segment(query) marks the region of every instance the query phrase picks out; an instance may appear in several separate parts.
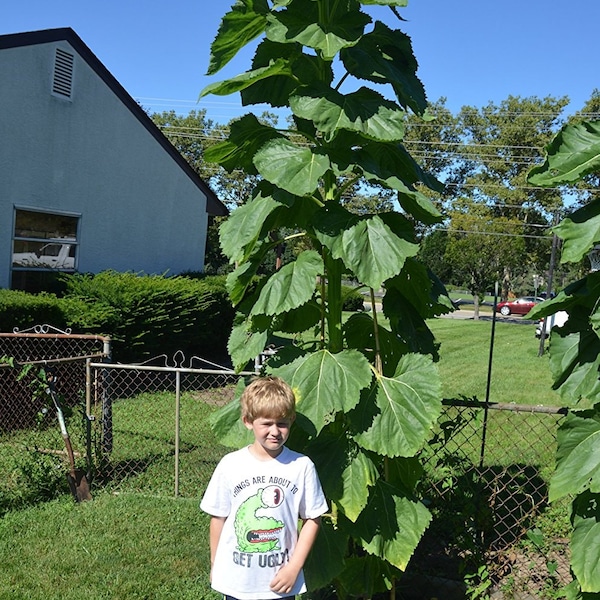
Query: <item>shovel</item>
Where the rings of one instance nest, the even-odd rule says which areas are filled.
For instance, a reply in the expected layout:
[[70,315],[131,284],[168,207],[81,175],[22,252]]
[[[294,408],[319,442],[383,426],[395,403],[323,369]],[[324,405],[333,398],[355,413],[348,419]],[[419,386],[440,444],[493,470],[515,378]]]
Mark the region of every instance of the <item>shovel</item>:
[[89,485],[86,474],[83,470],[75,468],[74,454],[62,410],[56,393],[54,389],[54,380],[51,379],[48,386],[56,411],[62,436],[64,441],[70,464],[70,470],[66,475],[69,486],[74,499],[79,502],[93,499],[92,498]]

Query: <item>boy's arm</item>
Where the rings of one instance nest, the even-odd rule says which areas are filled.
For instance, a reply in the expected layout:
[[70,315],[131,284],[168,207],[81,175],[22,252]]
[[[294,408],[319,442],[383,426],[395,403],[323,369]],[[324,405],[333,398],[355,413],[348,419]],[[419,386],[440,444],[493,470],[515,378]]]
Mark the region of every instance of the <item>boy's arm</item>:
[[272,581],[270,585],[271,590],[281,594],[288,594],[290,593],[316,539],[319,530],[321,518],[317,518],[304,520],[294,551],[288,563],[279,570]]
[[211,571],[211,581],[212,579],[212,569],[214,562],[217,548],[218,544],[223,528],[226,518],[224,517],[219,517],[211,516],[209,530],[210,559]]

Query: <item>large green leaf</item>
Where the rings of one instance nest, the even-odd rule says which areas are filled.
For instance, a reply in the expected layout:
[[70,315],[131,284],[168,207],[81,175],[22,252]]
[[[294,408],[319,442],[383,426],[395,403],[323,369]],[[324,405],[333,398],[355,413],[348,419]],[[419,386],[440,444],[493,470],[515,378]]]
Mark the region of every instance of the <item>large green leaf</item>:
[[363,87],[355,92],[345,95],[326,86],[298,88],[295,95],[290,98],[290,107],[296,116],[313,121],[320,131],[331,137],[340,129],[345,129],[358,132],[370,139],[384,141],[398,141],[403,139],[406,113],[394,103],[385,99],[378,93]]
[[409,230],[405,228],[406,220],[399,214],[389,221],[394,228],[390,228],[384,220],[387,216],[381,215],[358,217],[336,204],[329,203],[314,215],[313,222],[316,236],[322,244],[330,249],[333,257],[341,260],[358,277],[359,281],[375,289],[379,289],[384,281],[399,273],[407,257],[416,255],[419,246],[405,239]]
[[567,124],[555,137],[546,149],[547,157],[543,165],[533,168],[530,172],[528,178],[530,184],[542,186],[551,186],[574,182],[591,173],[600,172],[600,121],[584,122],[574,124]]
[[328,428],[324,428],[316,438],[309,442],[304,451],[315,463],[323,489],[327,499],[335,502],[343,496],[343,484],[339,474],[344,470],[350,459],[351,452],[348,438],[344,432],[335,434]]
[[407,257],[415,256],[419,246],[396,235],[384,222],[380,215],[363,220],[342,235],[342,244],[336,244],[333,249],[334,256],[341,258],[348,267],[357,275],[358,279],[374,289],[378,289],[382,286],[383,282],[399,273]]
[[310,591],[325,587],[344,569],[344,557],[347,551],[348,535],[332,525],[329,519],[323,518],[319,534],[309,555],[304,568],[307,586]]
[[416,75],[418,65],[413,53],[410,38],[400,30],[392,30],[381,22],[376,22],[373,31],[363,36],[356,45],[342,50],[340,56],[347,70],[356,77],[378,83],[391,84],[401,105],[411,108],[415,113],[420,115],[424,113],[427,106],[427,100],[423,85]]
[[[554,388],[558,390],[564,400],[570,403],[579,401],[582,397],[593,401],[597,400],[600,392],[598,377],[598,371],[600,367],[600,341],[595,333],[588,327],[582,330],[571,334],[566,331],[557,332],[552,336],[550,350],[550,367],[554,382]],[[569,327],[573,328],[573,319],[569,317]]]
[[361,219],[353,226],[345,231],[336,239],[331,247],[332,255],[342,260],[347,267],[352,270],[361,282],[375,289],[379,289],[386,280],[398,274],[401,270],[406,259],[411,256],[415,256],[418,250],[418,245],[400,237],[386,224],[381,216],[377,215],[372,217]]
[[426,225],[431,225],[442,221],[442,213],[437,209],[432,200],[422,193],[415,190],[411,190],[407,188],[405,191],[399,190],[398,195],[398,201],[405,212]]
[[299,307],[308,302],[314,294],[317,276],[323,273],[323,263],[319,254],[314,251],[305,251],[300,254],[296,261],[288,264],[271,276],[263,288],[257,301],[251,311],[252,315],[264,314],[269,315],[274,315],[283,313]]
[[263,243],[257,252],[233,271],[227,275],[226,286],[231,301],[234,306],[238,306],[246,296],[246,292],[257,274],[258,269],[264,257],[271,245]]
[[586,592],[598,594],[600,590],[600,495],[588,492],[581,494],[573,503],[573,532],[571,540],[571,568],[579,583],[582,592]]
[[300,45],[292,44],[281,44],[264,39],[258,47],[252,62],[252,69],[269,66],[274,59],[285,59],[293,74],[293,78],[286,74],[271,76],[267,79],[259,79],[241,92],[242,105],[267,103],[273,107],[288,107],[290,97],[299,85],[313,83],[320,81],[327,85],[331,84],[333,77],[333,70],[329,64],[325,65],[315,56],[304,54]]
[[313,152],[310,148],[298,146],[288,139],[279,138],[271,140],[262,146],[254,155],[254,164],[260,175],[275,185],[295,195],[302,196],[312,193],[317,189],[320,179],[331,166],[327,156]]
[[362,37],[365,26],[372,21],[369,16],[356,10],[348,10],[347,3],[342,2],[330,3],[327,10],[323,10],[319,3],[312,0],[294,0],[287,8],[288,9],[269,14],[266,32],[267,38],[275,42],[284,43],[297,42],[315,50],[326,60],[332,60],[341,49],[355,44]]
[[[388,187],[408,196],[414,192],[412,185],[416,183],[421,182],[431,189],[439,192],[443,191],[443,185],[433,177],[424,172],[402,145],[391,143],[370,143],[363,146],[356,154],[356,162],[362,168],[366,178],[370,181],[379,182]],[[439,213],[437,209],[427,208],[425,203],[421,203],[420,210],[431,210],[431,217],[437,217]]]
[[231,214],[228,219],[224,221],[220,228],[220,242],[223,253],[233,262],[240,262],[247,254],[247,249],[255,244],[262,232],[265,222],[268,218],[281,204],[270,197],[256,196],[245,204],[235,209]]
[[[413,258],[408,258],[400,274],[386,283],[386,290],[394,290],[404,297],[424,319],[426,319],[453,311],[454,309],[445,287],[439,280],[424,264]],[[391,300],[388,307],[390,318],[395,313]]]
[[549,492],[549,500],[553,501],[569,494],[578,494],[587,489],[595,493],[600,492],[600,417],[597,412],[592,410],[579,413],[570,413],[559,428],[557,438],[558,442],[557,463],[556,470],[550,481]]
[[314,442],[310,443],[306,450],[317,466],[321,482],[327,498],[342,508],[346,517],[352,521],[356,520],[367,503],[370,487],[374,485],[379,476],[377,468],[369,456],[356,446],[344,431],[336,435],[329,432],[330,428],[324,428]]
[[315,430],[308,433],[319,433],[323,427],[335,418],[336,413],[349,411],[358,403],[361,389],[368,387],[372,378],[372,370],[367,360],[357,351],[347,350],[334,354],[326,350],[321,350],[297,359],[293,362],[273,370],[274,374],[280,376],[292,386],[296,394],[298,410],[311,421]]
[[379,477],[379,474],[375,465],[371,459],[363,452],[359,451],[353,459],[342,472],[343,494],[338,503],[343,509],[344,513],[349,520],[355,522],[367,504],[369,493],[369,488],[375,484]]
[[276,130],[259,122],[254,115],[248,114],[231,123],[228,141],[221,142],[208,147],[204,152],[204,159],[208,162],[218,163],[230,172],[236,169],[241,169],[252,175],[257,173],[252,158],[261,146],[270,140],[283,137]]
[[400,574],[397,570],[382,559],[376,556],[366,554],[362,556],[352,556],[346,559],[344,571],[336,577],[335,586],[338,598],[352,598],[356,596],[356,590],[360,590],[364,598],[383,598],[382,594],[392,588]]
[[574,212],[566,218],[558,225],[553,229],[557,236],[564,240],[564,244],[561,256],[561,263],[574,262],[579,262],[594,245],[595,243],[600,242],[600,200],[596,199]]
[[222,96],[240,92],[260,81],[271,78],[275,76],[283,76],[292,77],[292,73],[289,64],[284,59],[277,59],[267,66],[243,73],[235,77],[223,81],[210,84],[202,90],[199,97],[200,99],[209,94],[220,95]]
[[319,324],[322,314],[321,306],[315,301],[311,301],[295,309],[291,310],[277,317],[275,329],[280,332],[293,334],[305,332]]
[[246,320],[233,326],[228,342],[227,349],[237,372],[242,371],[250,361],[253,361],[265,348],[267,344],[269,334],[268,330],[260,331],[252,331],[251,320]]
[[431,515],[425,506],[400,494],[398,490],[380,479],[374,487],[367,506],[355,524],[355,532],[362,540],[362,544],[366,551],[376,556],[383,558],[400,570],[404,571],[422,536],[431,521]]
[[357,442],[366,449],[391,457],[401,456],[406,457],[414,456],[422,447],[433,425],[441,413],[441,386],[438,372],[431,359],[425,355],[411,354],[402,358],[399,363],[394,378],[377,376],[377,405],[380,411],[373,421],[372,426],[365,432],[356,436]]
[[253,433],[245,427],[242,421],[239,399],[245,385],[244,381],[241,379],[236,388],[235,399],[211,414],[209,421],[212,428],[219,441],[222,445],[234,448],[240,448],[253,442]]
[[383,312],[388,319],[393,333],[406,344],[408,351],[418,353],[429,354],[434,357],[438,358],[438,345],[424,318],[415,307],[396,287],[388,289],[386,284],[386,293],[383,299]]
[[217,72],[233,58],[242,47],[265,31],[266,23],[266,16],[269,10],[267,0],[236,0],[231,9],[223,18],[216,37],[212,43],[210,59],[207,75],[211,75]]
[[364,353],[371,363],[375,364],[375,350],[376,346],[375,331],[377,331],[383,373],[390,376],[395,373],[399,360],[403,355],[408,353],[409,349],[405,342],[395,334],[387,329],[379,323],[376,329],[372,314],[364,312],[351,315],[344,325],[344,336],[349,347],[357,349]]
[[398,457],[393,459],[388,460],[387,467],[387,481],[399,489],[406,490],[407,495],[413,494],[416,487],[423,475],[424,469],[418,457],[412,457],[406,458],[402,457]]

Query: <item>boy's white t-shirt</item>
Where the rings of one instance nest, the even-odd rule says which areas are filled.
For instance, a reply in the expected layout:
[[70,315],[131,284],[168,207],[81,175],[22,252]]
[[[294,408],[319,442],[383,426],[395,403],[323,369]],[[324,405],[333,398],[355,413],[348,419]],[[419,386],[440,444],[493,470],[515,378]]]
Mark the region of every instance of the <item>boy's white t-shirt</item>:
[[270,590],[269,586],[279,568],[287,563],[294,550],[298,535],[298,519],[310,519],[319,517],[327,511],[328,507],[313,463],[308,457],[283,447],[282,452],[274,459],[262,461],[254,457],[247,447],[224,456],[216,467],[200,504],[202,510],[214,517],[227,517],[219,540],[212,572],[211,586],[218,592],[244,600],[277,598],[303,593],[306,589],[303,572],[299,576],[290,594],[279,594]]

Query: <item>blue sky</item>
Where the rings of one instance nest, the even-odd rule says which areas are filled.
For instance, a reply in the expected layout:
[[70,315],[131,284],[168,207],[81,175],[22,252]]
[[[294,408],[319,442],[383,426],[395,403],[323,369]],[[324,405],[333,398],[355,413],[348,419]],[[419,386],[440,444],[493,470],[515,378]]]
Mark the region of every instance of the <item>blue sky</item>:
[[[399,27],[412,38],[415,54],[420,66],[418,73],[431,101],[444,96],[450,109],[456,112],[463,105],[483,106],[490,102],[499,103],[509,96],[570,96],[567,115],[580,109],[595,88],[600,88],[600,66],[597,29],[600,22],[600,2],[596,0],[573,0],[569,3],[559,3],[548,0],[506,0],[502,2],[486,0],[409,0],[409,6],[401,11],[407,22],[402,23],[392,20],[388,9],[377,8],[370,11],[394,27]],[[193,109],[206,108],[208,117],[217,121],[226,121],[245,112],[235,97],[208,97],[197,103],[199,91],[209,83],[232,76],[249,68],[250,54],[241,54],[222,72],[211,78],[206,77],[210,46],[222,17],[232,4],[231,0],[55,0],[20,0],[16,2],[4,2],[0,15],[0,33],[13,33],[59,27],[72,27],[75,31],[134,98],[151,111],[175,110],[184,114]]]

